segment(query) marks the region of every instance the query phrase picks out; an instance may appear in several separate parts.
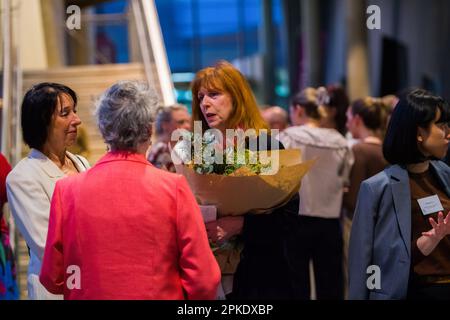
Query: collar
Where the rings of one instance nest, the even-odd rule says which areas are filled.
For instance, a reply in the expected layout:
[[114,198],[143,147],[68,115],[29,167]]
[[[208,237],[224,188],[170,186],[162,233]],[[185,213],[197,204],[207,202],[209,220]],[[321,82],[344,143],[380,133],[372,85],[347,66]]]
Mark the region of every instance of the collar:
[[[433,161],[433,159],[430,163],[429,170],[431,170],[445,192],[450,198],[450,168],[446,164],[441,161]],[[390,179],[390,183],[393,184],[398,183],[403,184],[407,183],[409,186],[409,176],[406,167],[398,165],[394,165],[387,168],[388,175]]]
[[[38,166],[43,169],[43,170],[49,177],[54,178],[61,178],[65,176],[65,175],[61,169],[43,153],[36,149],[32,148],[28,156],[29,159],[33,159],[37,161]],[[66,154],[69,158],[74,163],[76,167],[79,172],[86,170],[83,165],[77,157],[66,150]]]
[[[394,165],[386,169],[390,182],[395,208],[395,212],[403,240],[410,257],[411,255],[411,198],[408,171],[405,166]],[[430,168],[449,198],[450,196],[450,187],[448,181],[450,181],[450,168],[445,164],[440,161],[430,161]]]
[[363,140],[364,143],[378,145],[382,145],[382,140],[380,138],[373,136],[369,136],[364,139]]
[[124,151],[111,151],[107,153],[101,158],[100,158],[96,164],[96,166],[102,164],[114,161],[129,161],[142,163],[147,165],[151,165],[152,164],[146,160],[145,155],[144,155],[136,153]]

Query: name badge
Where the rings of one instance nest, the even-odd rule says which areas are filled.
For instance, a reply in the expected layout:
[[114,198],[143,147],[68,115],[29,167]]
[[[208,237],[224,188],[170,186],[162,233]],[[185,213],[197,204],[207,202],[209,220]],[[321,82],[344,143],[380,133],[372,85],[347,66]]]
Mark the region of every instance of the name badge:
[[427,215],[438,212],[444,210],[440,201],[437,195],[432,195],[434,196],[424,197],[426,198],[417,199],[419,205],[422,211],[423,215]]

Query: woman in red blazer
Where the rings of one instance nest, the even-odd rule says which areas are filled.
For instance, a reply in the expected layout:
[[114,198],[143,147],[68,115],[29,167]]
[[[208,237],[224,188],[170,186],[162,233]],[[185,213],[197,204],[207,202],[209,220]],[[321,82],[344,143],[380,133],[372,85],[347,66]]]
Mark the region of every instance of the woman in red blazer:
[[220,270],[210,249],[205,228],[198,205],[184,177],[157,169],[146,161],[146,152],[150,144],[151,126],[153,119],[153,112],[157,105],[157,97],[142,84],[125,80],[114,85],[105,92],[98,102],[96,114],[99,128],[110,150],[89,172],[58,181],[56,185],[51,206],[49,228],[40,279],[41,283],[52,293],[64,294],[64,299],[215,299],[220,277]]

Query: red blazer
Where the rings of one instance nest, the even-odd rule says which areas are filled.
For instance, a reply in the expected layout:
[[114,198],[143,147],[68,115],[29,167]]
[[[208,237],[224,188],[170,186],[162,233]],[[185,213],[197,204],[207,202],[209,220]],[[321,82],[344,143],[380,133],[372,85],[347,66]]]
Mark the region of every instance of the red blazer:
[[7,202],[6,183],[6,178],[9,173],[12,169],[6,158],[5,158],[3,154],[0,154],[0,217],[1,219],[3,213],[2,209],[5,202],[6,203]]
[[[7,223],[3,216],[3,205],[7,202],[6,183],[6,178],[9,173],[12,169],[9,163],[2,153],[0,153],[0,239],[4,238],[5,246],[10,246],[9,241],[9,228]],[[4,244],[0,243],[0,247]],[[1,280],[0,283],[1,285]]]
[[40,277],[41,282],[51,293],[64,294],[65,299],[215,299],[220,277],[220,270],[210,249],[203,220],[197,203],[184,177],[155,168],[142,155],[109,152],[89,171],[57,181],[51,204],[48,234]]
[[[11,171],[11,167],[6,158],[1,154],[0,155],[0,236],[3,234],[9,238],[9,228],[4,218],[3,217],[3,205],[7,202],[6,183],[6,178],[10,171]],[[2,245],[0,242],[0,246]]]

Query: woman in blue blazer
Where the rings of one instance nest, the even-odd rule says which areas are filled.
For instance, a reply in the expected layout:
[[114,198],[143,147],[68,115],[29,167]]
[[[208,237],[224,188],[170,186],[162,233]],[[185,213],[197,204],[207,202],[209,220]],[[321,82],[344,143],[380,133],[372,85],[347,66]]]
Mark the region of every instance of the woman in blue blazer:
[[393,112],[383,146],[384,157],[393,165],[376,175],[364,181],[360,187],[351,234],[349,253],[349,299],[395,299],[450,298],[450,214],[444,214],[450,210],[450,169],[445,163],[435,160],[443,157],[447,151],[449,132],[450,109],[446,101],[421,89],[415,89],[402,97]]

